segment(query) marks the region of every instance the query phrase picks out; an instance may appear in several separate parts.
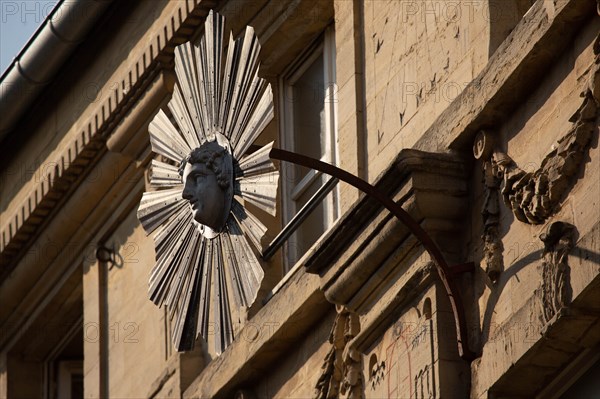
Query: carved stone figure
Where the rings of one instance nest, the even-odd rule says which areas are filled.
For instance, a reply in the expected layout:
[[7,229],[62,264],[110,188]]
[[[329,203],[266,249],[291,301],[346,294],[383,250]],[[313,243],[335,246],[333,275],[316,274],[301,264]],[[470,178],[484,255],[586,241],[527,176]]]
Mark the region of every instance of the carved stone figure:
[[482,238],[484,243],[483,256],[483,262],[485,266],[485,271],[493,282],[496,282],[504,268],[503,263],[503,244],[500,238],[499,229],[500,210],[499,201],[499,193],[500,185],[502,180],[495,165],[492,162],[488,161],[484,163],[484,200],[482,208],[483,230]]
[[544,249],[542,259],[542,285],[541,289],[542,309],[542,315],[545,322],[548,322],[556,314],[570,303],[570,294],[569,290],[570,278],[570,269],[568,263],[568,255],[574,245],[576,230],[575,226],[565,222],[554,222],[548,228],[546,232],[539,237],[544,244]]
[[182,162],[178,171],[183,178],[184,188],[181,196],[188,201],[192,211],[194,220],[211,229],[212,232],[205,230],[203,235],[208,236],[218,234],[225,225],[231,206],[233,188],[232,161],[227,149],[214,142],[206,142],[191,152]]
[[596,55],[595,68],[590,74],[588,86],[582,94],[583,102],[577,111],[571,116],[570,120],[573,124],[568,133],[558,140],[556,147],[544,159],[541,165],[536,171],[529,173],[522,170],[516,164],[507,154],[495,150],[492,159],[503,174],[504,182],[502,193],[505,202],[511,209],[518,220],[531,224],[542,224],[553,214],[557,211],[560,202],[572,184],[575,176],[580,169],[594,133],[598,131],[598,121],[600,102],[598,93],[600,89],[600,63],[598,53],[600,51],[599,36],[594,47]]
[[476,159],[481,159],[483,168],[483,180],[484,198],[481,211],[483,226],[483,233],[481,237],[483,241],[483,262],[486,272],[492,281],[496,282],[504,268],[503,263],[503,245],[499,233],[500,208],[499,201],[499,192],[502,181],[502,173],[498,166],[492,159],[495,152],[496,152],[495,133],[485,130],[481,130],[476,137],[473,146],[473,154]]
[[364,397],[364,382],[362,372],[362,354],[349,345],[350,341],[359,333],[360,329],[358,316],[343,307],[338,307],[338,312],[329,339],[332,346],[326,357],[322,366],[322,372],[316,386],[316,399],[322,399],[345,398],[354,399],[359,399]]

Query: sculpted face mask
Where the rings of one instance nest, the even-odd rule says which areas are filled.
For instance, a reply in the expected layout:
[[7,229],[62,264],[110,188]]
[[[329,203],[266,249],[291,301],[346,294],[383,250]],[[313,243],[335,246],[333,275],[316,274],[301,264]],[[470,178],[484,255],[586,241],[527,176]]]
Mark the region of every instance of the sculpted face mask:
[[150,141],[155,157],[151,162],[150,185],[154,189],[143,194],[137,215],[147,234],[153,236],[157,259],[149,279],[149,297],[156,305],[168,307],[173,327],[172,335],[174,345],[178,351],[191,350],[199,334],[207,341],[207,351],[218,356],[233,340],[234,320],[244,320],[243,313],[255,300],[264,275],[261,265],[255,254],[262,252],[261,239],[267,231],[266,227],[244,207],[248,202],[268,213],[275,214],[278,181],[279,175],[269,157],[272,143],[247,155],[248,150],[273,117],[273,97],[270,85],[258,76],[260,43],[249,26],[240,38],[227,44],[228,52],[224,51],[224,18],[212,11],[207,17],[202,35],[197,43],[184,43],[175,49],[175,69],[177,80],[167,112],[160,110],[149,125]]

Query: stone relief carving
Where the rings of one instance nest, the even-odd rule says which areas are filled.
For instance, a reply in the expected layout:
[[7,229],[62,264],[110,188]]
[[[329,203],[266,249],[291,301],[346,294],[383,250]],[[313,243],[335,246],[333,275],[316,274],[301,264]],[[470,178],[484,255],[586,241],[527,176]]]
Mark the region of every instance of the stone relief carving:
[[364,382],[362,372],[362,354],[349,345],[350,341],[360,332],[359,316],[343,307],[337,307],[338,312],[329,339],[331,346],[322,366],[322,372],[316,384],[316,399],[340,398],[359,399],[364,397]]
[[483,160],[484,182],[484,200],[482,209],[483,229],[482,239],[484,246],[483,262],[486,272],[492,281],[496,281],[503,269],[503,245],[499,235],[498,228],[500,210],[498,198],[500,187],[503,200],[518,220],[530,224],[542,224],[558,210],[560,202],[573,184],[573,180],[579,171],[592,139],[594,133],[598,128],[598,120],[600,105],[600,35],[597,35],[593,46],[595,57],[587,87],[581,95],[583,99],[582,104],[569,120],[573,124],[568,133],[559,139],[555,147],[544,159],[540,167],[535,172],[526,172],[519,168],[509,155],[499,150],[494,141],[494,137],[489,131],[481,131],[476,137],[473,148],[474,158]]
[[572,249],[575,242],[576,230],[575,226],[565,222],[555,222],[550,224],[545,233],[539,237],[544,244],[544,248],[541,267],[542,279],[541,293],[540,293],[542,304],[542,315],[544,322],[548,322],[562,309],[566,307],[570,302],[570,292],[569,288],[570,280],[570,269],[568,263],[568,255]]
[[425,399],[434,398],[435,394],[432,388],[431,383],[431,378],[430,374],[433,370],[432,371],[433,366],[427,365],[417,373],[414,378],[414,399]]
[[385,361],[377,362],[375,356],[375,360],[369,369],[369,381],[371,388],[371,390],[375,390],[377,386],[383,383],[385,379],[386,371],[386,365]]
[[496,146],[493,133],[486,131],[480,131],[474,142],[473,149],[474,158],[483,160],[482,166],[483,170],[483,190],[484,198],[481,211],[483,228],[483,233],[481,237],[483,242],[483,262],[486,274],[488,275],[492,282],[496,282],[500,274],[503,270],[503,244],[499,232],[500,208],[499,199],[499,195],[502,179],[502,174],[497,164],[493,162],[492,158],[494,150]]
[[499,232],[500,209],[499,200],[499,192],[502,179],[496,166],[490,160],[483,163],[484,196],[484,200],[481,212],[483,221],[483,231],[482,238],[484,245],[484,256],[483,261],[485,266],[485,270],[491,281],[496,282],[504,267],[503,252],[503,244]]
[[596,55],[588,86],[582,94],[583,100],[582,104],[569,120],[574,124],[568,133],[558,140],[556,147],[544,159],[540,167],[535,172],[525,172],[505,153],[496,148],[489,132],[481,132],[476,138],[473,151],[476,159],[488,160],[496,167],[503,177],[502,197],[506,205],[510,208],[517,219],[527,224],[542,224],[555,213],[561,200],[572,184],[572,180],[579,170],[597,126],[598,111],[600,104],[600,63],[598,54],[600,47],[597,37],[593,48]]
[[557,211],[559,203],[571,185],[572,179],[579,170],[595,129],[598,105],[589,90],[585,95],[585,99],[582,105],[570,120],[575,123],[570,131],[558,141],[557,147],[545,157],[540,167],[534,172],[526,172],[519,168],[513,160],[506,154],[498,152],[494,154],[493,159],[503,174],[503,185],[502,194],[505,204],[510,208],[517,219],[527,224],[542,224],[553,214]]

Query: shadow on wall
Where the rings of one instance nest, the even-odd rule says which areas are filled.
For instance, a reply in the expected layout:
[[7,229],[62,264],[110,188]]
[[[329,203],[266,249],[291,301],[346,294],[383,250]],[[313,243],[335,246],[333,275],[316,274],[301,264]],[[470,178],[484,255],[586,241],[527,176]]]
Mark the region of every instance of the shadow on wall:
[[533,4],[536,0],[489,0],[489,4],[488,17],[490,25],[489,53],[490,58],[500,45],[512,31],[517,24]]
[[[487,302],[482,325],[481,338],[481,348],[489,341],[490,329],[493,315],[497,304],[500,297],[510,279],[516,276],[516,274],[528,266],[542,261],[543,250],[541,249],[532,252],[522,258],[507,268],[502,274],[496,285],[490,285],[491,294]],[[569,254],[571,256],[590,261],[596,265],[600,265],[600,253],[575,246]]]

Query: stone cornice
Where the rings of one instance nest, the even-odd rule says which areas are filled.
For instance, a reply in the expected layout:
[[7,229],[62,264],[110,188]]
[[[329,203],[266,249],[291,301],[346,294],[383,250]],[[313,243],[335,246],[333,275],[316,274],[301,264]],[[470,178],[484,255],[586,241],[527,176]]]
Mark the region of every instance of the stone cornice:
[[106,151],[105,141],[127,113],[136,103],[147,87],[160,72],[160,67],[171,62],[175,46],[189,39],[210,8],[216,5],[214,1],[189,0],[177,2],[169,18],[165,19],[163,26],[147,36],[154,38],[144,43],[145,48],[138,60],[119,80],[121,82],[111,95],[98,102],[96,107],[81,133],[52,164],[57,166],[39,182],[30,182],[30,195],[19,208],[6,217],[7,223],[0,227],[0,282],[10,272],[26,247],[31,241],[45,222],[91,168],[103,151]]

